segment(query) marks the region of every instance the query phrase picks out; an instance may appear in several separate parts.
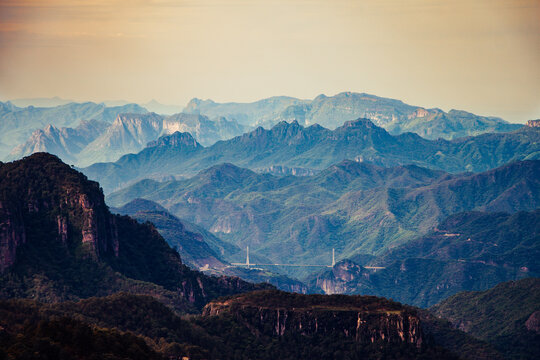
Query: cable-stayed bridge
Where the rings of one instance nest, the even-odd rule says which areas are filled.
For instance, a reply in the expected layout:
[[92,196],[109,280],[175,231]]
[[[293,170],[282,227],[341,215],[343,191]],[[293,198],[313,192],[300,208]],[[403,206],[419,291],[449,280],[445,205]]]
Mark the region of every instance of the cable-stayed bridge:
[[[291,264],[273,263],[266,263],[268,264],[260,263],[251,263],[249,257],[249,246],[247,246],[246,251],[246,263],[231,263],[231,266],[235,266],[237,267],[244,266],[248,268],[250,267],[263,266],[276,266],[299,267],[325,267],[332,268],[336,265],[335,258],[335,248],[332,249],[332,264],[301,264],[295,263]],[[386,267],[363,266],[364,268],[369,269],[376,270],[383,269]]]

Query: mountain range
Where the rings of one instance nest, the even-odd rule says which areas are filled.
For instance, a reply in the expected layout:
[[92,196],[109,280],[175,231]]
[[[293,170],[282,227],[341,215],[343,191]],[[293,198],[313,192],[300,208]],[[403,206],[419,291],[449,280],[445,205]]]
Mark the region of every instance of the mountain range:
[[38,152],[46,152],[54,154],[58,156],[67,162],[74,163],[78,163],[79,155],[90,143],[106,131],[110,124],[107,122],[99,120],[82,120],[78,126],[74,128],[66,127],[58,128],[52,125],[48,125],[43,129],[36,130],[25,143],[14,148],[8,155],[8,159],[19,159],[25,156]]
[[[101,103],[76,103],[58,98],[44,99],[21,99],[0,104],[0,159],[13,160],[31,154],[32,149],[51,152],[79,166],[87,166],[95,162],[114,161],[124,154],[137,152],[143,149],[147,142],[155,140],[160,136],[177,130],[190,133],[201,145],[208,146],[219,140],[227,140],[259,125],[269,129],[281,121],[292,122],[296,121],[304,126],[316,124],[332,129],[339,127],[346,121],[362,118],[367,118],[394,135],[406,132],[416,133],[427,139],[445,138],[450,139],[493,132],[506,132],[519,129],[522,125],[508,123],[499,118],[479,116],[464,111],[452,110],[447,113],[439,109],[428,109],[407,105],[400,101],[362,93],[345,92],[329,97],[321,95],[312,100],[303,100],[290,97],[274,97],[250,103],[218,103],[208,100],[192,99],[180,114],[181,107],[160,104],[154,100],[140,105],[119,101],[108,101]],[[58,129],[67,128],[74,130],[83,121],[99,120],[111,123],[121,114],[125,114],[119,124],[107,134],[98,131],[94,136],[96,143],[88,144],[88,148],[76,153],[70,148],[58,148],[58,144],[47,147],[49,143],[55,143],[54,136],[47,138],[47,129],[51,126]],[[149,111],[160,114],[162,125],[156,125],[156,118],[143,120],[139,117],[127,114],[143,114]],[[130,121],[129,117],[139,118]],[[161,127],[163,131],[155,131]]]
[[[144,180],[108,196],[106,201],[117,206],[142,197],[159,203],[180,218],[199,225],[224,239],[242,248],[249,246],[253,253],[266,257],[277,263],[294,262],[329,264],[332,248],[336,249],[339,258],[349,258],[363,253],[376,254],[426,233],[448,216],[461,211],[500,211],[511,212],[536,209],[540,204],[540,160],[511,163],[483,173],[454,175],[410,165],[386,168],[364,162],[344,161],[312,176],[301,177],[261,174],[229,164],[217,165],[201,172],[190,179],[161,182]],[[299,276],[298,269],[293,268],[289,274]]]
[[493,117],[479,116],[462,110],[452,110],[445,112],[439,109],[427,109],[422,107],[408,105],[399,100],[385,98],[363,93],[344,92],[333,96],[320,95],[312,100],[304,100],[288,97],[273,97],[250,103],[217,103],[211,100],[192,99],[182,111],[190,113],[203,114],[211,117],[220,115],[247,125],[256,126],[271,127],[281,121],[291,122],[296,121],[305,126],[316,124],[332,129],[339,127],[345,122],[359,118],[366,118],[393,134],[412,132],[429,139],[450,139],[490,132],[504,132],[518,129],[521,125],[509,123],[499,118]]
[[57,358],[178,358],[211,359],[268,358],[537,359],[540,329],[540,128],[536,119],[524,126],[456,110],[427,109],[367,94],[342,93],[329,97],[322,94],[311,101],[279,96],[250,103],[221,103],[193,98],[181,114],[163,115],[174,108],[152,101],[148,108],[122,102],[64,104],[62,99],[36,99],[49,107],[19,107],[10,102],[0,103],[0,151],[10,163],[0,163],[0,358],[32,358],[32,353]]
[[147,110],[136,104],[129,104],[121,106],[108,107],[103,104],[98,104],[90,102],[82,103],[70,103],[53,107],[30,107],[20,108],[8,102],[0,104],[0,142],[3,143],[3,153],[7,154],[12,149],[16,146],[25,143],[35,130],[43,129],[48,125],[52,125],[57,128],[67,127],[74,128],[78,126],[82,120],[97,120],[112,123],[119,114],[124,113],[146,113]]
[[[417,306],[428,307],[458,292],[466,290],[485,290],[501,282],[540,275],[540,209],[529,212],[518,212],[513,214],[494,212],[466,212],[453,215],[447,218],[428,234],[386,251],[381,255],[362,262],[354,258],[340,261],[333,268],[312,276],[305,281],[312,292],[354,294],[368,294],[386,297]],[[368,265],[380,267],[375,270],[364,267]]]
[[124,156],[114,163],[101,163],[80,169],[91,178],[100,182],[107,193],[144,178],[161,178],[165,175],[182,176],[193,175],[202,170],[221,163],[231,163],[235,165],[262,171],[272,166],[321,170],[346,159],[371,162],[380,166],[414,165],[451,172],[484,171],[517,160],[538,158],[540,154],[540,128],[526,127],[507,133],[486,134],[449,141],[443,140],[426,140],[415,134],[409,133],[394,136],[364,118],[348,122],[334,130],[328,130],[316,124],[305,128],[296,122],[282,122],[267,131],[261,127],[240,136],[205,147],[196,142],[189,133],[176,133],[168,136],[182,141],[174,141],[175,145],[169,145],[165,138],[137,153]]
[[[56,155],[67,161],[82,166],[97,162],[117,160],[123,154],[139,152],[150,142],[155,141],[159,136],[177,131],[191,132],[197,140],[206,145],[210,145],[221,139],[227,139],[244,132],[244,128],[236,123],[221,117],[211,120],[204,116],[179,113],[168,117],[152,113],[147,113],[145,109],[142,113],[124,113],[118,114],[112,123],[95,119],[90,121],[82,120],[76,128],[67,127],[59,128],[49,124],[43,129],[35,130],[25,143],[14,148],[7,157],[8,160],[14,160],[31,154],[35,152],[48,152]],[[45,112],[45,108],[40,110]],[[47,108],[51,110],[56,108]]]
[[[235,277],[209,276],[186,267],[178,254],[146,219],[154,219],[163,231],[183,226],[175,236],[179,245],[190,245],[189,241],[205,242],[204,237],[154,203],[140,199],[125,206],[123,211],[139,213],[139,222],[127,216],[115,215],[108,210],[100,186],[51,154],[38,153],[18,161],[0,164],[0,356],[20,358],[39,354],[53,358],[145,358],[158,359],[176,357],[219,359],[251,358],[260,359],[334,358],[469,359],[535,358],[538,321],[537,278],[501,285],[485,293],[462,293],[426,310],[371,296],[321,295],[301,295],[274,290],[268,285],[253,285]],[[347,191],[358,187],[368,191],[383,183],[399,185],[405,193],[425,188],[438,196],[454,189],[449,183],[468,189],[465,196],[478,193],[474,189],[490,189],[467,202],[458,197],[462,206],[503,207],[535,206],[538,161],[516,162],[484,173],[452,175],[413,166],[385,168],[370,164],[347,161],[312,176],[301,177],[260,174],[228,164],[215,167],[199,173],[198,178],[172,182],[185,184],[193,194],[227,198],[240,189],[274,186],[277,193],[294,183],[304,190],[320,187],[330,192],[334,183],[343,185],[334,191]],[[451,262],[456,257],[467,263],[478,263],[508,270],[519,265],[519,270],[533,276],[537,268],[538,210],[511,214],[475,212],[450,216],[425,236],[384,252],[371,262],[386,267],[364,276],[369,280],[401,261],[400,271],[408,273],[403,257]],[[508,201],[508,194],[516,194],[520,190],[524,192],[517,202]],[[430,273],[432,269],[423,267],[413,271]],[[196,314],[188,317],[178,316],[187,312]],[[399,281],[389,286],[398,289]],[[309,183],[317,177],[316,185]]]

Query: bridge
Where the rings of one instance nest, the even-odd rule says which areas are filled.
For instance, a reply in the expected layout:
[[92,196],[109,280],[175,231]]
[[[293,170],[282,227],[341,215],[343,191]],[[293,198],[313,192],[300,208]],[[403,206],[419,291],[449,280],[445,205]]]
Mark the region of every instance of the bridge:
[[[251,263],[249,257],[249,246],[247,246],[246,251],[246,263],[231,263],[231,266],[238,266],[236,267],[244,266],[248,268],[256,266],[276,266],[299,267],[323,267],[332,268],[336,265],[335,258],[335,248],[332,249],[332,262],[330,265],[326,264],[290,264],[270,263],[266,264],[262,263],[256,264],[258,263]],[[386,267],[363,266],[365,269],[376,270],[384,269]]]

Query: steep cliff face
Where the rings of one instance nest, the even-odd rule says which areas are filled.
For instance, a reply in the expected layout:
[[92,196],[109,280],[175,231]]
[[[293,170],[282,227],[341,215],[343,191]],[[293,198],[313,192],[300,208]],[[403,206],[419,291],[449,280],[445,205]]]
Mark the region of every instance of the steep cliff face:
[[528,120],[526,124],[527,126],[532,127],[540,127],[540,119],[536,119],[538,120]]
[[119,248],[118,235],[114,217],[109,213],[98,184],[87,180],[85,176],[76,172],[50,154],[39,153],[20,161],[0,165],[1,188],[0,197],[0,268],[1,272],[15,263],[17,248],[25,243],[27,238],[42,238],[50,235],[46,229],[56,229],[54,237],[67,248],[75,248],[80,243],[87,253],[96,259],[106,255],[118,256]]
[[21,297],[31,297],[40,301],[51,301],[74,300],[99,295],[105,295],[120,291],[152,295],[182,311],[194,311],[201,308],[210,300],[219,296],[257,289],[257,286],[232,277],[210,277],[190,269],[183,264],[178,253],[170,247],[152,225],[139,223],[130,217],[111,214],[104,201],[104,197],[99,185],[60,161],[57,157],[44,153],[37,153],[22,160],[0,165],[0,298]]
[[18,247],[26,242],[26,232],[23,223],[21,209],[13,209],[7,208],[4,202],[0,201],[0,273],[15,262],[16,251]]
[[363,296],[328,296],[291,294],[274,291],[263,291],[261,292],[242,295],[220,301],[214,301],[205,306],[203,310],[203,316],[217,316],[226,314],[231,315],[238,321],[246,326],[255,334],[263,334],[269,336],[299,335],[310,336],[318,335],[325,336],[340,336],[351,339],[362,344],[381,342],[396,344],[403,343],[420,348],[425,341],[420,324],[420,320],[415,312],[385,299]]

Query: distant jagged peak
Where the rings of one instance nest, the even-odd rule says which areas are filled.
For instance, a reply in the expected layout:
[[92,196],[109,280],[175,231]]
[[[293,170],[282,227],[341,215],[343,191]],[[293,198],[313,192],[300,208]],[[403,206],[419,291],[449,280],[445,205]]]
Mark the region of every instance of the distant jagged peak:
[[[54,133],[59,131],[60,129],[56,127],[52,124],[48,124],[43,130],[45,133],[50,134]],[[39,131],[41,130],[36,130]]]
[[201,105],[206,105],[215,104],[214,100],[208,99],[204,100],[196,97],[189,101],[184,110],[188,112],[191,111],[197,110]]
[[0,110],[12,112],[16,111],[21,109],[22,108],[18,107],[15,105],[10,101],[5,101],[7,102],[0,102]]
[[272,130],[286,129],[297,128],[302,128],[304,127],[300,125],[297,120],[295,120],[288,122],[283,120],[283,121],[278,122],[277,124],[272,127]]
[[195,149],[204,147],[198,143],[193,137],[190,133],[177,131],[172,134],[162,136],[155,140],[147,143],[147,148],[161,147],[176,148],[191,148]]

